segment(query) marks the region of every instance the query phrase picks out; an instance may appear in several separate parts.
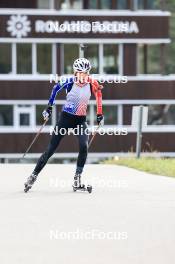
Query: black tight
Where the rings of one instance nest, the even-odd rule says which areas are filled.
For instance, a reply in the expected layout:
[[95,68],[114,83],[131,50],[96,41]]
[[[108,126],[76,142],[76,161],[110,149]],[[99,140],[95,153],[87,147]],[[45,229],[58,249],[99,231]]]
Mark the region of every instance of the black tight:
[[77,135],[79,142],[79,152],[77,162],[77,173],[81,173],[83,169],[84,165],[86,161],[88,150],[88,136],[86,132],[85,134],[85,129],[87,129],[86,117],[82,116],[75,116],[71,114],[64,112],[62,112],[59,120],[57,124],[56,125],[55,131],[59,132],[58,133],[58,134],[53,133],[49,144],[45,152],[42,154],[37,163],[33,173],[35,174],[39,174],[40,172],[46,164],[49,158],[53,155],[59,144],[64,135],[61,134],[59,130],[63,127],[67,132],[68,128],[76,128],[77,126],[81,126],[82,130],[81,128],[82,133],[79,133],[79,135]]

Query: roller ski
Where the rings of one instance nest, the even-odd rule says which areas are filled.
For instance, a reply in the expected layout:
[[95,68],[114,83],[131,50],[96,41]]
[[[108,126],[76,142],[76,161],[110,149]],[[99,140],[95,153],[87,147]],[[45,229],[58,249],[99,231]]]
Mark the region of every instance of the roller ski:
[[24,185],[25,189],[24,187],[24,192],[27,193],[32,187],[37,178],[37,175],[33,174],[29,176],[26,183]]
[[75,174],[74,179],[74,184],[72,185],[73,189],[74,192],[79,191],[86,191],[90,193],[92,192],[92,187],[91,185],[87,185],[87,187],[83,184],[81,184],[81,174]]

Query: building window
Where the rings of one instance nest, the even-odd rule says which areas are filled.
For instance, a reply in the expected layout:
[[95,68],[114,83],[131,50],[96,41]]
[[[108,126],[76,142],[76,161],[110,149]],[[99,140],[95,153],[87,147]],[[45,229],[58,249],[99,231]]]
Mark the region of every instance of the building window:
[[[87,108],[87,114],[86,119],[88,124],[92,123],[91,122],[91,121],[90,118],[91,120],[90,113],[90,107],[92,106],[88,105]],[[93,111],[93,118],[95,116],[94,112],[94,108]],[[93,122],[94,124],[94,119]],[[93,97],[93,99],[94,99],[94,98]]]
[[175,125],[175,105],[150,105],[148,109],[148,125]]
[[20,105],[14,105],[14,118],[15,128],[18,129],[21,127],[27,126],[28,127],[34,127],[35,125],[34,119],[35,113],[35,109],[33,105],[24,105],[18,104]]
[[29,113],[20,113],[20,118],[19,122],[20,126],[29,126],[30,124],[30,117]]
[[160,56],[161,58],[161,52],[160,45],[156,44],[152,45],[148,45],[144,44],[146,45],[139,45],[138,48],[138,74],[161,74],[161,73],[163,66],[162,64],[161,66]]
[[89,0],[89,9],[111,9],[112,5],[112,0]]
[[117,106],[115,105],[103,105],[103,111],[105,118],[104,123],[105,121],[105,125],[117,125],[118,121],[117,112]]
[[89,9],[118,9],[122,10],[123,9],[127,9],[128,1],[126,0],[89,0]]
[[149,45],[148,48],[147,56],[148,68],[148,74],[160,74],[161,72],[161,67],[160,56],[161,58],[160,49],[160,45]]
[[42,9],[49,9],[50,7],[50,0],[37,0],[37,8]]
[[41,74],[48,74],[52,73],[52,48],[51,44],[37,44],[37,72]]
[[137,5],[138,9],[149,9],[147,10],[152,9],[158,9],[160,8],[160,4],[159,1],[145,0],[134,0],[137,1]]
[[98,0],[89,0],[89,9],[98,9]]
[[119,73],[118,68],[118,45],[112,44],[104,44],[103,47],[103,52],[104,56],[103,61],[103,72],[107,74],[117,74]]
[[129,1],[125,0],[117,0],[117,9],[121,10],[124,9],[128,9],[128,3],[127,2]]
[[79,48],[77,44],[64,44],[64,73],[67,74],[72,74],[73,70],[73,68],[72,68],[74,60],[78,58],[79,56]]
[[82,9],[83,7],[83,1],[81,0],[63,0],[59,1],[61,0],[56,0],[56,9]]
[[100,4],[100,8],[103,9],[111,9],[112,4],[112,0],[101,0]]
[[12,69],[11,68],[11,54],[12,56],[11,49],[11,44],[5,43],[1,43],[0,46],[0,74],[5,74],[10,73]]
[[90,60],[92,66],[91,73],[97,74],[98,72],[99,74],[99,54],[98,49],[99,51],[99,45],[95,44],[92,44],[88,45],[87,49],[85,49],[84,56],[86,58],[89,60]]
[[11,105],[0,105],[0,126],[13,126],[13,106]]
[[[116,105],[105,105],[107,104],[103,105],[104,121],[104,125],[109,126],[113,126],[118,124],[118,106]],[[92,126],[97,124],[96,121],[96,104],[94,105],[89,105],[87,111],[87,121],[90,126],[92,125]]]
[[30,44],[17,44],[17,73],[20,74],[31,74],[32,72],[32,45]]
[[140,74],[146,74],[146,64],[145,66],[146,60],[146,56],[143,45],[138,45],[137,52],[137,67],[138,65],[137,69],[137,73]]

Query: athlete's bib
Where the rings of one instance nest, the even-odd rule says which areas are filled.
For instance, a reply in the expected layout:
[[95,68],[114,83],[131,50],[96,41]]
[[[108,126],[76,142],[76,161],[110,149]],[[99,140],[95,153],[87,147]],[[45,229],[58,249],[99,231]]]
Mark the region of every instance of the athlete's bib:
[[87,111],[87,106],[89,102],[90,96],[91,98],[91,93],[90,84],[88,83],[83,86],[84,87],[80,87],[75,83],[74,83],[69,93],[67,94],[66,101],[65,105],[63,107],[63,111],[76,115],[83,116],[85,116]]

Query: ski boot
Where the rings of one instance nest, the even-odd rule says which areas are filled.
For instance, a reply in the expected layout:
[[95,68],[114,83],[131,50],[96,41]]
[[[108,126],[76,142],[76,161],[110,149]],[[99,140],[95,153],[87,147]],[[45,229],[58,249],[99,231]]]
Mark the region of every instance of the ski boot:
[[90,194],[92,191],[92,186],[88,185],[87,186],[86,188],[84,184],[81,184],[81,174],[76,173],[74,177],[74,183],[72,187],[73,187],[73,191],[76,192],[77,190],[84,191],[88,191]]
[[28,177],[28,178],[25,184],[23,185],[25,186],[24,191],[25,192],[27,193],[32,187],[32,186],[36,180],[37,179],[37,175],[33,173]]

